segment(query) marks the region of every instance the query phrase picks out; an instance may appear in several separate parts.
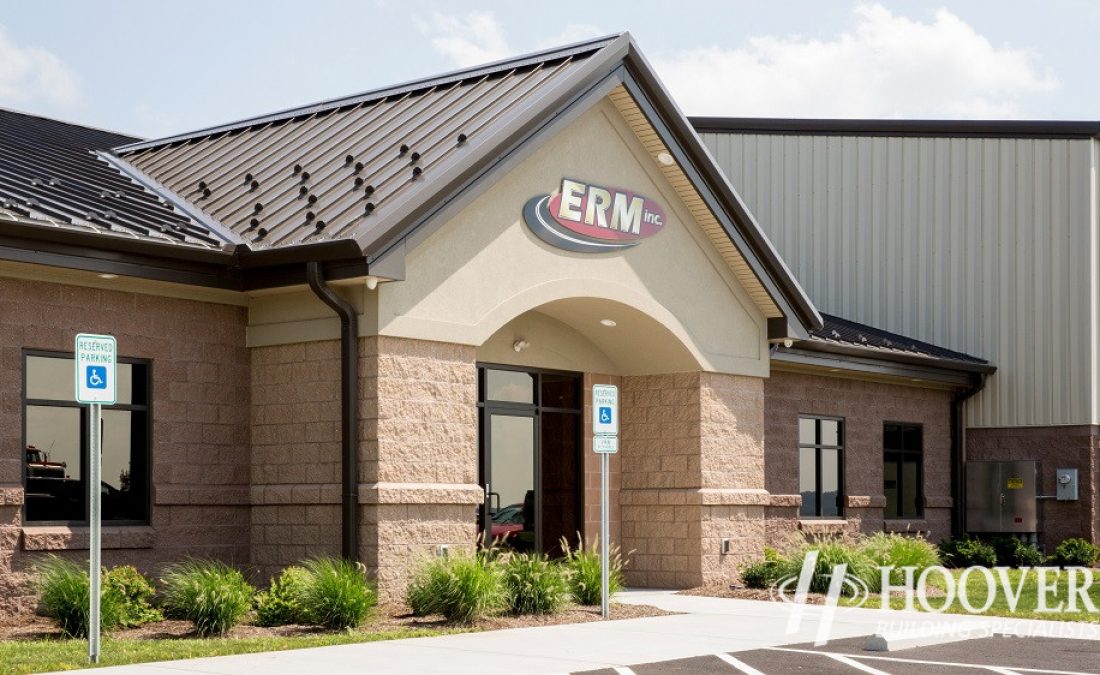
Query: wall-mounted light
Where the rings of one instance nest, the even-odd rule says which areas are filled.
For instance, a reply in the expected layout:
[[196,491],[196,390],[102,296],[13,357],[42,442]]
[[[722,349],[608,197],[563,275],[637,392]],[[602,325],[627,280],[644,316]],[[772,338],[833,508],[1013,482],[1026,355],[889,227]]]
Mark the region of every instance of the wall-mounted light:
[[617,326],[617,322],[611,319],[604,318],[606,319],[600,319],[600,323],[604,326],[609,327],[613,327]]
[[667,152],[660,152],[657,156],[657,160],[663,165],[670,166],[674,164],[675,160],[671,154]]
[[517,353],[521,352],[529,346],[529,342],[522,338],[521,338],[514,341],[512,346],[514,351]]
[[375,276],[366,276],[366,285],[369,290],[375,290],[377,287],[379,282],[379,278]]

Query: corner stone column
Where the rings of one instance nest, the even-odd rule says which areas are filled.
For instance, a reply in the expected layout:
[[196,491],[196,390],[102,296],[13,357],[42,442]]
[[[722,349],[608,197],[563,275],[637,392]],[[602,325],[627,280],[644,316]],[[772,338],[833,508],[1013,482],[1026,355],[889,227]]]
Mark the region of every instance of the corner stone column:
[[[622,489],[620,494],[623,548],[630,561],[626,571],[628,584],[650,587],[691,587],[734,578],[739,564],[761,553],[765,538],[764,508],[769,497],[764,487],[763,380],[759,378],[698,372],[622,377]],[[722,555],[719,547],[723,538],[731,539],[730,553]]]
[[435,555],[440,544],[456,550],[473,550],[476,536],[476,509],[483,499],[478,476],[476,350],[471,346],[380,336],[361,339],[360,547],[362,559],[377,579],[381,598],[395,602],[403,599],[410,570],[422,559]]

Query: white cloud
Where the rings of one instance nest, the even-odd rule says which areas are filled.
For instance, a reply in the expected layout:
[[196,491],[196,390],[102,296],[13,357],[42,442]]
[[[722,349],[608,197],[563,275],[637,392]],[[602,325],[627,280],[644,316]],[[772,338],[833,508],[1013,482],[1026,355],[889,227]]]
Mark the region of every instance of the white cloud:
[[43,101],[66,107],[77,105],[81,99],[77,78],[74,72],[56,56],[50,52],[33,46],[21,46],[10,40],[4,30],[0,27],[0,102],[21,105],[33,102]]
[[472,12],[463,17],[438,13],[433,14],[430,23],[420,25],[422,31],[430,35],[432,47],[459,67],[467,67],[505,58],[512,54],[505,39],[502,25],[491,12]]
[[735,48],[710,46],[657,55],[651,61],[681,107],[688,113],[736,116],[842,117],[1011,117],[1019,115],[1024,99],[1058,89],[1058,80],[1048,71],[1039,71],[1032,51],[995,45],[947,9],[939,9],[928,23],[896,15],[878,4],[863,4],[853,10],[853,28],[826,40],[809,39],[796,35],[786,37],[758,36]]
[[514,49],[509,45],[503,26],[492,12],[472,12],[464,16],[434,13],[429,21],[419,21],[421,30],[428,37],[434,50],[459,67],[468,67],[506,58],[523,52],[559,46],[606,34],[596,26],[589,24],[568,24],[558,34],[534,41],[534,47],[525,49]]

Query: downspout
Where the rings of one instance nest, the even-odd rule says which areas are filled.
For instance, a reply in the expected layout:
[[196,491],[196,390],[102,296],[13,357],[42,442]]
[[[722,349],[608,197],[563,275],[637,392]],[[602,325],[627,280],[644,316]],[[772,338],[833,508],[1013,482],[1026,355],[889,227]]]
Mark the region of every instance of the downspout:
[[952,535],[956,537],[965,533],[966,525],[966,479],[965,464],[967,459],[966,440],[965,402],[984,388],[988,376],[984,373],[976,373],[971,380],[971,384],[957,392],[951,403],[952,451],[951,471],[953,508],[952,513]]
[[341,452],[342,497],[341,505],[342,555],[346,560],[359,561],[358,482],[358,342],[358,326],[356,309],[324,282],[320,262],[308,262],[306,272],[308,283],[313,293],[339,315],[341,327]]

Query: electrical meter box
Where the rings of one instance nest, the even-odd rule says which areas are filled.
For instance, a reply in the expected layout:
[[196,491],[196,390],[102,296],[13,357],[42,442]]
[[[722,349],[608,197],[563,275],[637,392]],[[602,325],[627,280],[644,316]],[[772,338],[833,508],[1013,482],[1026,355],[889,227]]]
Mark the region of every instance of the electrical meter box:
[[1061,468],[1056,470],[1056,499],[1059,501],[1074,501],[1079,499],[1078,494],[1078,469],[1069,469]]
[[967,480],[966,508],[967,530],[971,532],[988,533],[1032,533],[1038,531],[1037,510],[1038,462],[1033,460],[1016,461],[968,461],[966,466]]

